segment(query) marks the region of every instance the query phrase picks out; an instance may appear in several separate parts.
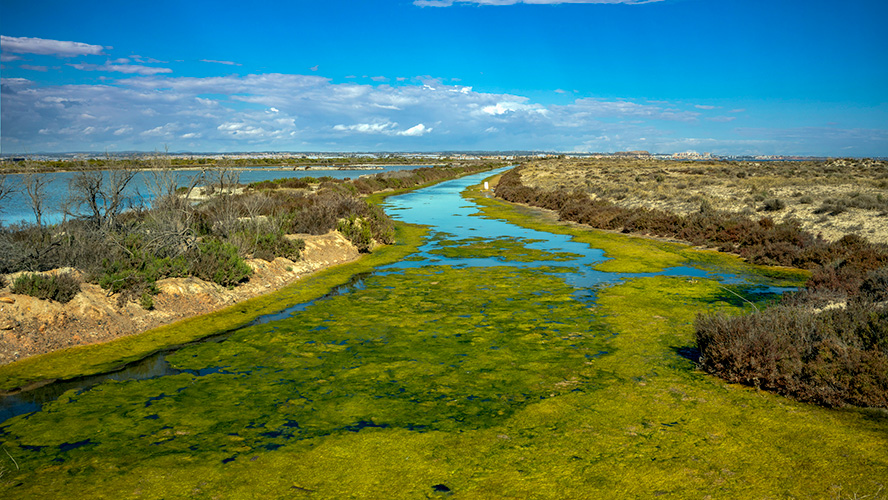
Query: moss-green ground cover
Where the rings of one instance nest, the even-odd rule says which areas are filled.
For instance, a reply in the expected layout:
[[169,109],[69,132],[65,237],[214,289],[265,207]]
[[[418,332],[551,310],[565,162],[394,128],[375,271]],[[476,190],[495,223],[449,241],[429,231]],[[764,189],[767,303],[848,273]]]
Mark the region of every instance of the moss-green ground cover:
[[[663,276],[632,279],[597,291],[596,306],[580,301],[564,276],[571,270],[548,266],[549,256],[539,253],[540,267],[455,267],[448,265],[396,268],[366,277],[354,291],[318,302],[289,319],[240,330],[223,343],[194,345],[167,357],[176,368],[214,372],[200,377],[187,373],[150,380],[107,383],[81,394],[70,392],[38,413],[0,423],[0,494],[5,498],[376,498],[856,498],[877,498],[888,474],[888,419],[883,412],[829,410],[726,384],[699,372],[679,353],[693,345],[692,317],[701,310],[750,307],[713,280]],[[652,252],[628,252],[627,269],[653,269],[669,259]],[[502,245],[482,245],[489,256],[506,258],[523,241],[512,238]],[[622,259],[616,243],[608,251],[616,268]]]
[[275,292],[250,299],[211,314],[190,318],[136,335],[106,343],[74,347],[30,358],[0,367],[0,391],[6,391],[41,381],[72,378],[111,371],[164,349],[185,344],[243,326],[261,316],[279,311],[288,304],[307,302],[321,296],[339,286],[345,285],[353,276],[402,259],[414,251],[425,233],[425,228],[396,223],[396,244],[383,247],[355,262],[330,268]]
[[521,262],[529,262],[542,260],[563,262],[572,260],[581,256],[567,252],[549,252],[538,249],[528,248],[524,245],[537,241],[518,238],[505,238],[493,240],[479,237],[454,240],[441,240],[437,242],[439,248],[429,251],[430,254],[442,256],[448,258],[494,258],[502,261]]

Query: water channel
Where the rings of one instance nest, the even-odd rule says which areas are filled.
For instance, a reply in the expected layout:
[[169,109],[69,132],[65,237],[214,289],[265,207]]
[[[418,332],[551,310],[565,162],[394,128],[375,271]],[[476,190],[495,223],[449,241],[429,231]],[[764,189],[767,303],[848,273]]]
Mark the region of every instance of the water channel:
[[387,199],[386,210],[395,219],[431,227],[428,238],[416,255],[358,278],[351,284],[311,303],[291,305],[248,326],[208,341],[154,356],[119,373],[62,384],[4,399],[0,414],[0,441],[8,448],[28,451],[30,460],[47,464],[82,464],[95,461],[125,470],[138,461],[177,455],[203,463],[226,464],[358,432],[462,432],[497,426],[534,402],[597,389],[608,377],[587,368],[593,359],[613,355],[613,334],[595,310],[595,296],[600,288],[634,278],[659,275],[715,280],[724,284],[759,283],[761,292],[774,292],[762,280],[700,263],[649,274],[618,274],[595,270],[606,258],[603,252],[565,236],[532,230],[480,215],[479,208],[459,194],[492,174],[484,172]]

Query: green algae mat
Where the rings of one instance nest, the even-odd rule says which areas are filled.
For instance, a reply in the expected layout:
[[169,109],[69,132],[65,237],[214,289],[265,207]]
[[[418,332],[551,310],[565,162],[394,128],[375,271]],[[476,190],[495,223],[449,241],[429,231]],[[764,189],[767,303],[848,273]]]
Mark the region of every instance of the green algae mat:
[[[577,257],[582,240],[572,246],[562,240],[543,248],[535,235],[498,235],[482,222],[510,217],[508,207],[487,203],[498,212],[429,237],[417,257],[383,267],[353,283],[349,291],[318,300],[286,318],[237,330],[223,342],[186,346],[165,358],[179,373],[151,379],[104,383],[86,391],[70,391],[38,412],[0,422],[0,497],[5,498],[353,498],[386,499],[465,498],[469,499],[722,498],[882,498],[888,469],[888,416],[875,410],[829,410],[726,383],[700,372],[685,356],[693,349],[693,317],[701,311],[764,307],[771,295],[748,284],[727,284],[716,275],[616,275],[589,289],[579,289],[576,276],[593,267],[652,269],[685,264],[737,274],[743,264],[676,246],[619,255],[637,240],[609,235],[570,235],[574,238],[615,238],[603,259],[600,252],[587,261]],[[749,281],[773,285],[797,282],[793,274],[747,268]]]

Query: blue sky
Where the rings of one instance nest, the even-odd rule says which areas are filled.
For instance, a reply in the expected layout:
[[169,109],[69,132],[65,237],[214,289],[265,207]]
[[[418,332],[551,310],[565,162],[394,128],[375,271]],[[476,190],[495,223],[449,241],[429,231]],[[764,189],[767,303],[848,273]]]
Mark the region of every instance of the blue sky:
[[883,0],[526,0],[252,1],[23,1],[0,0],[2,95],[0,103],[0,151],[13,154],[72,151],[340,151],[549,150],[572,152],[647,150],[654,152],[696,151],[723,154],[784,154],[838,156],[888,156],[888,3]]

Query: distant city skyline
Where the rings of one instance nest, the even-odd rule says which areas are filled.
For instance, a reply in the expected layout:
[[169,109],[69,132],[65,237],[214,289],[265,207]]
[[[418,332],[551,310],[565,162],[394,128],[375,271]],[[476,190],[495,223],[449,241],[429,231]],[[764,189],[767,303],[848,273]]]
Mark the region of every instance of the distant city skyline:
[[243,3],[160,0],[151,4],[99,0],[85,4],[54,0],[35,3],[0,0],[0,152],[5,155],[83,151],[194,151],[217,152],[272,151],[513,151],[607,152],[645,150],[657,154],[697,151],[719,155],[888,156],[888,4],[880,0],[780,0],[395,0],[383,2],[348,0]]

